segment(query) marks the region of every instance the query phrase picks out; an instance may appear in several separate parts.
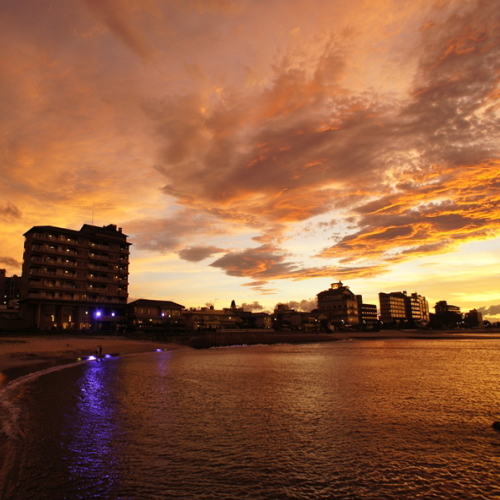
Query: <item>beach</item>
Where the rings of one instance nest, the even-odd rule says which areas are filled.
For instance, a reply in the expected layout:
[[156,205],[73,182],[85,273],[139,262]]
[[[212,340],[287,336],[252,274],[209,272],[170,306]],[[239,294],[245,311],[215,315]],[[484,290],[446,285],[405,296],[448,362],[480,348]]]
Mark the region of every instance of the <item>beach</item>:
[[132,339],[128,337],[108,335],[60,334],[47,335],[31,334],[1,334],[0,339],[0,387],[7,381],[30,372],[50,366],[78,361],[96,353],[98,346],[102,346],[102,355],[110,354],[114,356],[152,352],[157,349],[168,350],[178,349],[184,346],[175,343],[155,342],[150,340]]

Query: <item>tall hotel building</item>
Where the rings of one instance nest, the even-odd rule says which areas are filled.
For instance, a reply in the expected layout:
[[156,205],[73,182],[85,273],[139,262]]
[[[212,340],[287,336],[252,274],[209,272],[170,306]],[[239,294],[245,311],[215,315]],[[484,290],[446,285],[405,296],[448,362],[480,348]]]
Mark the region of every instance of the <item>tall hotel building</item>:
[[20,303],[23,316],[28,320],[28,325],[43,330],[57,329],[94,330],[113,331],[125,324],[128,292],[129,243],[125,234],[114,225],[100,227],[86,224],[78,231],[49,226],[35,226],[24,234],[25,240]]

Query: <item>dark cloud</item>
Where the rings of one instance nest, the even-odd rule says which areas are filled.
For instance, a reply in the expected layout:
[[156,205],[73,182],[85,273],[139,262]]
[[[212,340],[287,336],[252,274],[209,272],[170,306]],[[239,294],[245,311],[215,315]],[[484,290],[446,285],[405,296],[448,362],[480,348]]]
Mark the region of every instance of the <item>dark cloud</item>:
[[482,316],[495,316],[500,315],[500,305],[490,305],[492,306],[484,307],[480,307],[476,309],[484,315]]
[[[279,304],[287,305],[290,309],[295,310],[301,312],[309,312],[317,308],[317,299],[304,299],[300,301],[290,301],[285,303],[281,302]],[[276,304],[275,309],[277,308],[278,304]]]
[[257,280],[264,278],[277,278],[283,276],[287,276],[297,267],[296,264],[284,262],[286,254],[276,247],[269,245],[262,245],[262,246],[238,252],[230,252],[210,264],[210,266],[223,269],[229,276],[244,277],[251,277]]
[[254,311],[252,312],[259,311],[264,311],[266,308],[256,301],[252,302],[254,303],[242,303],[241,306],[245,311]]
[[[210,234],[221,234],[223,231],[214,218],[191,209],[178,210],[173,216],[160,219],[139,219],[130,221],[124,224],[124,229],[134,240],[134,244],[140,249],[146,249],[163,252],[179,250],[183,245],[188,236],[191,240]],[[197,261],[192,258],[203,254],[203,248],[207,249],[209,247],[198,247],[194,246],[189,249],[180,250],[184,256],[179,255],[186,260]],[[210,247],[212,254],[217,252],[216,247]]]
[[13,268],[21,268],[22,263],[13,258],[9,257],[0,257],[0,264]]
[[244,285],[259,291],[272,291],[267,288],[268,280],[281,279],[289,279],[297,281],[313,278],[323,277],[351,279],[373,277],[388,271],[387,265],[343,266],[303,267],[295,262],[286,262],[287,254],[278,248],[270,245],[262,245],[262,246],[237,252],[230,252],[209,265],[223,269],[227,275],[238,277],[248,277],[255,280]]
[[22,215],[20,210],[13,204],[8,202],[0,207],[0,217],[6,222],[11,222],[15,220],[21,219]]
[[178,254],[180,258],[189,261],[194,262],[198,262],[212,256],[217,253],[223,252],[224,250],[220,248],[212,246],[208,247],[197,246],[185,248],[179,251]]

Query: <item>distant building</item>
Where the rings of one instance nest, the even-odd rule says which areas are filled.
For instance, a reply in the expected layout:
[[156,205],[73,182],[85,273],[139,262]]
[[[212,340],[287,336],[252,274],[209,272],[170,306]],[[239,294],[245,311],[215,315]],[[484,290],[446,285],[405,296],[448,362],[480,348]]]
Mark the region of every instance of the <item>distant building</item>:
[[388,324],[393,323],[400,323],[406,321],[407,317],[406,299],[407,299],[406,293],[400,292],[382,293],[379,293],[380,309],[380,320],[384,323]]
[[71,329],[114,330],[125,326],[128,291],[129,244],[125,234],[114,225],[101,227],[85,224],[79,231],[50,226],[35,226],[25,233],[25,241],[20,299],[22,315],[30,326],[43,330],[54,329]]
[[271,315],[263,312],[255,313],[251,311],[245,311],[241,309],[235,309],[235,314],[240,318],[241,322],[239,327],[243,329],[268,329],[272,328],[273,324]]
[[362,295],[356,295],[356,299],[358,302],[358,306],[359,320],[360,324],[367,327],[371,327],[379,322],[378,315],[377,306],[374,304],[365,304],[362,299]]
[[460,307],[448,304],[447,301],[443,300],[438,302],[434,305],[435,311],[436,314],[443,313],[452,313],[461,314],[460,309]]
[[477,327],[481,327],[480,328],[484,326],[482,313],[474,309],[466,313],[464,317],[464,321],[465,325],[471,328]]
[[317,317],[317,313],[297,311],[289,308],[288,304],[278,304],[275,309],[272,316],[273,328],[277,331],[292,331],[315,332],[320,331],[321,324]]
[[407,303],[407,313],[408,319],[416,325],[427,325],[430,319],[428,302],[427,302],[426,298],[416,293],[412,293],[408,298]]
[[459,307],[449,304],[444,300],[436,303],[434,307],[435,313],[431,319],[431,326],[435,328],[456,328],[462,326],[462,322],[463,318]]
[[170,301],[143,299],[138,299],[128,304],[127,307],[129,326],[135,329],[160,329],[165,330],[182,328],[183,324],[182,313],[184,306]]
[[330,289],[321,292],[317,294],[318,313],[326,315],[333,326],[340,327],[351,325],[359,325],[360,321],[360,314],[358,306],[358,301],[356,297],[349,287],[345,286],[340,281],[331,285]]
[[416,293],[408,295],[406,291],[403,292],[379,293],[380,309],[380,318],[383,323],[390,324],[406,324],[414,326],[419,326],[426,325],[430,320],[428,303],[426,298]]
[[16,309],[19,307],[19,303],[21,288],[21,277],[14,275],[10,277],[6,276],[6,269],[0,269],[0,309]]
[[213,330],[233,328],[239,328],[243,322],[236,311],[229,309],[215,310],[213,306],[208,307],[203,307],[199,309],[192,308],[192,309],[182,311],[182,316],[187,329],[192,330]]

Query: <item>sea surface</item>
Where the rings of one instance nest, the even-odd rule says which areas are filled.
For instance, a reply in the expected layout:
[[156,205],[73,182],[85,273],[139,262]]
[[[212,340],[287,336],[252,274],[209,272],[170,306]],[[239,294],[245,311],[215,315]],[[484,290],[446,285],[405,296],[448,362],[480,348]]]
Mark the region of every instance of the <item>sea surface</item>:
[[411,340],[360,340],[303,345],[254,346],[204,350],[184,349],[89,362],[57,367],[16,379],[0,391],[1,434],[0,439],[0,496],[1,500],[118,499],[456,499],[500,499],[500,434],[491,428],[492,421],[500,419],[500,340]]

